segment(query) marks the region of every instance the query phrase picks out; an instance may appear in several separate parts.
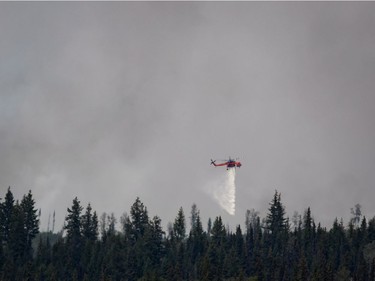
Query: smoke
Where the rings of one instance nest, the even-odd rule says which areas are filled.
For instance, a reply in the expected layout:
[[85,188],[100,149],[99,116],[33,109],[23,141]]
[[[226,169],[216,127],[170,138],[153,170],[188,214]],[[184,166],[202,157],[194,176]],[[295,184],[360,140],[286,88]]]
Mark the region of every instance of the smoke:
[[222,208],[231,215],[235,215],[235,168],[229,168],[224,176],[216,182],[212,183],[209,188],[209,193]]

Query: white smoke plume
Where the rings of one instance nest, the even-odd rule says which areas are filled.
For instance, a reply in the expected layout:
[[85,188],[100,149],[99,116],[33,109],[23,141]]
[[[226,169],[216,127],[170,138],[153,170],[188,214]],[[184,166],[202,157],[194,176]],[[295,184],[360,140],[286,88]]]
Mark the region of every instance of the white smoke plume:
[[216,182],[212,183],[209,188],[209,192],[221,207],[231,215],[235,215],[235,168],[229,168],[226,172],[225,176],[224,176]]

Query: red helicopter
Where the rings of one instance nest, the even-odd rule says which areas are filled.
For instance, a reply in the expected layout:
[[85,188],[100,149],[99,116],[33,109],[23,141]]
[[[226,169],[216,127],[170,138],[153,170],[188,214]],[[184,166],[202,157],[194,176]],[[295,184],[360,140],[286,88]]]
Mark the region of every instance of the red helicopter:
[[215,162],[218,160],[212,160],[211,158],[211,165],[218,166],[226,166],[228,171],[229,168],[236,168],[236,167],[240,168],[242,166],[241,162],[237,161],[234,160],[229,157],[229,160],[221,160],[226,162],[217,164]]

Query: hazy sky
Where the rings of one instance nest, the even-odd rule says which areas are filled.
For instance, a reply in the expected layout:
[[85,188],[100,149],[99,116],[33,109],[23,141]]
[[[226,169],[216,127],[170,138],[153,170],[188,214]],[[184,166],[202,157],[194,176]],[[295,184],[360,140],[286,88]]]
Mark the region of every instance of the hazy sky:
[[[208,217],[221,216],[229,225],[244,224],[246,209],[255,208],[264,216],[275,190],[279,191],[288,214],[301,213],[309,206],[316,221],[330,226],[336,216],[348,222],[351,208],[358,202],[368,218],[375,216],[375,129],[375,3],[367,2],[104,2],[1,2],[0,10],[0,197],[4,197],[8,185],[18,200],[31,189],[38,207],[42,210],[42,227],[46,228],[48,215],[56,211],[56,229],[60,229],[74,197],[78,197],[85,208],[89,201],[98,214],[114,212],[117,218],[128,211],[138,195],[152,216],[159,215],[165,225],[176,217],[179,207],[183,207],[188,221],[192,203],[198,204],[205,228]],[[243,165],[236,173],[236,216],[228,215],[207,191],[226,170],[209,166],[211,158],[224,158],[229,156],[239,157]]]

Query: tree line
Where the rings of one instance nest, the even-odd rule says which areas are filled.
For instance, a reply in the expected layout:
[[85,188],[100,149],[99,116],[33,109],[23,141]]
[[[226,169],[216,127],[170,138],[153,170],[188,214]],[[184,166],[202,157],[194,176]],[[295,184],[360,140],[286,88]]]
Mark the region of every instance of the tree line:
[[246,212],[244,230],[239,224],[233,232],[226,227],[220,216],[208,221],[206,229],[204,229],[198,207],[192,204],[188,223],[182,206],[178,211],[174,222],[169,223],[166,231],[162,229],[161,220],[158,216],[150,217],[146,207],[138,197],[130,208],[130,213],[122,216],[120,220],[121,230],[115,228],[117,221],[114,215],[104,214],[99,218],[89,203],[84,209],[77,197],[73,199],[72,206],[68,208],[63,231],[56,233],[50,231],[39,233],[39,217],[31,191],[19,201],[15,200],[9,187],[0,205],[0,280],[96,280],[100,281],[131,280],[195,280],[304,281],[375,281],[375,217],[368,221],[361,214],[359,204],[352,211],[353,217],[347,225],[336,218],[330,230],[315,223],[309,206],[302,216],[294,215],[291,221],[286,215],[280,193],[276,191],[270,203],[266,217],[261,219],[258,213],[253,209]]

